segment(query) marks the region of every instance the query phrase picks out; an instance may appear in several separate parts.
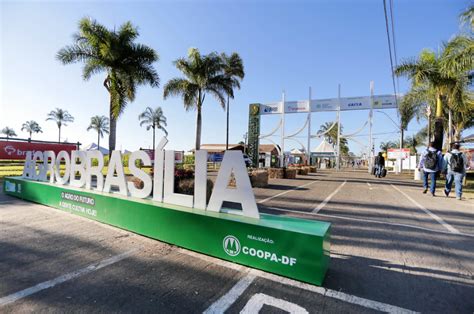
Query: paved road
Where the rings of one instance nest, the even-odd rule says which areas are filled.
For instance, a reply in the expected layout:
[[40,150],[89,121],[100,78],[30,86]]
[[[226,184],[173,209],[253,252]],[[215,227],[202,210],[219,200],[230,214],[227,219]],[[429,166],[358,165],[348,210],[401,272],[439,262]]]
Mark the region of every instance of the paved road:
[[118,312],[207,313],[274,312],[318,313],[365,312],[401,312],[406,311],[452,313],[474,313],[474,202],[470,200],[459,202],[453,198],[433,197],[421,194],[420,184],[394,176],[377,180],[363,172],[354,171],[338,173],[328,171],[291,180],[273,180],[267,189],[254,189],[261,212],[331,221],[332,225],[331,264],[323,287],[317,287],[212,258],[40,205],[25,202],[0,194],[0,312],[94,312],[113,311]]

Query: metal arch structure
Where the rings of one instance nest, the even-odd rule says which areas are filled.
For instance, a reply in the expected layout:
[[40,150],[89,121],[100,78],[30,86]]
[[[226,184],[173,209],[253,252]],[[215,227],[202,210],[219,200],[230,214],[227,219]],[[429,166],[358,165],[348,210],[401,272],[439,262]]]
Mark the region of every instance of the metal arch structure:
[[[276,142],[269,137],[274,137],[279,129],[280,146],[278,150],[280,155],[280,166],[284,167],[285,140],[294,140],[300,144],[304,149],[304,144],[295,138],[299,134],[307,128],[307,139],[306,148],[307,160],[310,161],[310,152],[311,138],[321,137],[328,132],[337,124],[338,128],[337,151],[337,168],[340,169],[340,138],[350,138],[359,133],[368,125],[369,129],[369,170],[372,165],[373,150],[372,135],[373,113],[373,109],[396,109],[399,102],[396,95],[391,94],[379,95],[374,95],[373,82],[370,82],[370,95],[357,97],[341,97],[340,86],[339,85],[337,98],[321,99],[312,99],[312,95],[311,86],[309,89],[309,96],[307,100],[293,101],[286,101],[285,92],[282,93],[281,101],[272,103],[254,103],[249,106],[249,149],[248,153],[251,160],[258,166],[259,152],[258,148],[260,140],[267,140],[276,145]],[[340,129],[341,111],[349,111],[352,110],[369,110],[368,119],[361,128],[350,134],[342,135]],[[336,112],[337,118],[329,130],[322,133],[312,134],[311,127],[312,113],[325,112],[332,112]],[[286,114],[296,114],[294,113],[306,114],[307,118],[302,126],[295,132],[288,135],[285,134],[285,118]],[[260,135],[260,126],[261,118],[266,115],[279,115],[280,119],[275,128],[269,133],[264,135]]]

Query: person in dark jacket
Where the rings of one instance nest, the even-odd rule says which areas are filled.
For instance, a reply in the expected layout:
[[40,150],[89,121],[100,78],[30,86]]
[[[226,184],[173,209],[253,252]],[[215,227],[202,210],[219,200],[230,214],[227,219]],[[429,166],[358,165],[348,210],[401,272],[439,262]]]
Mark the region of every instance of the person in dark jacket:
[[375,176],[380,178],[382,174],[383,169],[385,164],[385,160],[381,151],[380,153],[379,151],[378,156],[375,157],[375,170],[376,168]]
[[428,182],[430,178],[430,182],[429,188],[432,196],[435,196],[436,182],[437,173],[442,170],[443,162],[443,158],[441,152],[435,148],[434,142],[431,142],[429,146],[423,153],[418,167],[419,171],[423,170],[423,193],[426,194],[428,190]]

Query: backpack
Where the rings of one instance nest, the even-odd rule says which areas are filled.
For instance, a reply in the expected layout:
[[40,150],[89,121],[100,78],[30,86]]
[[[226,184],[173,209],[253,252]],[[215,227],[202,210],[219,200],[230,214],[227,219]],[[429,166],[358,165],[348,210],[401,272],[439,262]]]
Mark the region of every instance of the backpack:
[[453,153],[451,154],[450,163],[451,171],[460,173],[463,172],[464,168],[464,162],[462,157],[462,153]]
[[433,151],[429,150],[428,151],[425,157],[425,161],[424,164],[425,168],[432,170],[436,170],[437,166],[437,161],[438,156],[437,155],[437,151]]

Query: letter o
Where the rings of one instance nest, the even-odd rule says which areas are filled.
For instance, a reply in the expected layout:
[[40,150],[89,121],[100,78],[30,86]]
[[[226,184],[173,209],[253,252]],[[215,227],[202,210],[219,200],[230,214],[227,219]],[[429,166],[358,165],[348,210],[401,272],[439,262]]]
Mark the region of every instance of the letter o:
[[249,254],[252,256],[255,256],[256,254],[256,250],[254,248],[250,248],[249,250]]
[[257,257],[262,258],[264,257],[264,252],[262,250],[258,250],[257,253]]
[[[70,158],[67,152],[65,151],[60,151],[56,157],[55,166],[54,172],[56,180],[59,185],[63,185],[67,183],[69,181],[70,171]],[[61,160],[64,159],[65,165],[65,173],[63,177],[61,177],[60,172]]]

